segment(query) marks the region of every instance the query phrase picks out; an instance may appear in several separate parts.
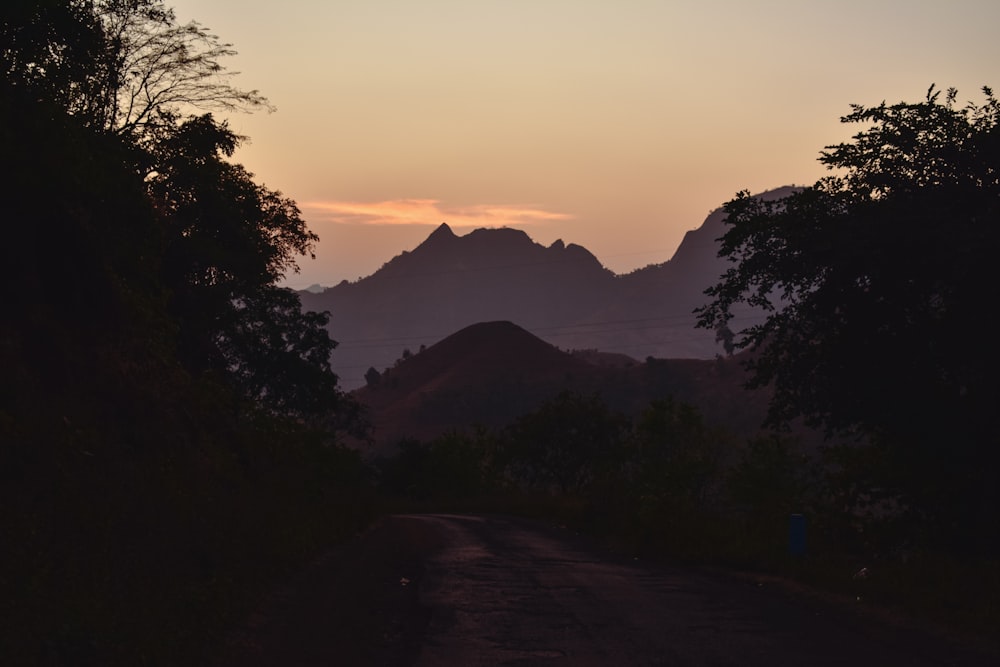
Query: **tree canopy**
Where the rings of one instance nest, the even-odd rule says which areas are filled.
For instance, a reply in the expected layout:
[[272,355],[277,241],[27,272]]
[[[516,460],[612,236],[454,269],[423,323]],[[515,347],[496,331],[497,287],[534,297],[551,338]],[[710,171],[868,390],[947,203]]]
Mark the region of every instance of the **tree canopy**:
[[342,431],[360,424],[359,408],[340,389],[328,361],[334,345],[325,328],[327,314],[302,312],[297,294],[279,283],[316,244],[294,202],[262,184],[232,157],[242,139],[208,111],[263,106],[263,97],[235,89],[218,61],[231,50],[196,25],[179,26],[160,0],[10,0],[0,4],[0,199],[2,203],[0,257],[0,531],[7,547],[0,551],[0,613],[14,621],[0,628],[0,653],[10,664],[201,664],[234,612],[276,573],[364,523],[368,481],[357,453],[337,446]]
[[[178,358],[192,373],[212,372],[238,391],[253,405],[298,419],[322,406],[330,410],[339,394],[327,361],[334,346],[324,327],[326,315],[300,312],[297,295],[277,285],[288,271],[297,271],[296,258],[310,254],[318,236],[308,230],[294,201],[254,181],[253,175],[230,159],[243,139],[210,113],[194,116],[193,111],[267,108],[267,102],[258,92],[236,89],[219,61],[235,51],[196,23],[178,26],[174,13],[159,0],[52,0],[44,2],[13,2],[0,13],[6,96],[61,127],[75,127],[76,148],[84,152],[68,162],[84,162],[86,152],[109,157],[116,174],[98,169],[89,175],[82,164],[75,177],[130,180],[122,192],[145,189],[144,214],[113,212],[88,216],[87,227],[53,235],[51,229],[18,227],[19,233],[42,235],[57,246],[63,237],[84,234],[66,253],[69,266],[79,264],[78,250],[89,247],[88,256],[132,263],[130,275],[106,276],[112,283],[151,290],[143,298],[163,304],[175,330]],[[60,220],[49,223],[61,228],[81,221],[65,210]],[[40,237],[28,245],[45,244]]]
[[997,501],[992,491],[1000,431],[992,414],[998,363],[987,342],[996,301],[995,253],[1000,237],[1000,103],[987,87],[982,104],[957,105],[957,91],[930,89],[922,102],[857,106],[841,121],[865,126],[850,142],[827,147],[819,159],[835,173],[786,197],[770,201],[744,192],[725,205],[728,229],[721,239],[720,255],[734,264],[707,293],[713,300],[698,311],[700,326],[716,329],[730,322],[734,305],[744,303],[763,310],[764,321],[737,333],[735,347],[754,350],[748,363],[754,386],[772,386],[771,419],[778,424],[799,417],[831,434],[857,436],[876,443],[886,455],[886,471],[875,484],[904,496],[909,507],[936,514],[935,506],[983,510]]
[[178,25],[174,12],[159,0],[14,0],[5,10],[0,30],[6,46],[1,47],[8,80],[43,94],[87,125],[105,131],[141,138],[174,125],[177,119],[193,109],[204,112],[272,108],[257,90],[245,91],[230,83],[237,73],[227,70],[219,61],[236,53],[231,44],[224,43],[196,22]]

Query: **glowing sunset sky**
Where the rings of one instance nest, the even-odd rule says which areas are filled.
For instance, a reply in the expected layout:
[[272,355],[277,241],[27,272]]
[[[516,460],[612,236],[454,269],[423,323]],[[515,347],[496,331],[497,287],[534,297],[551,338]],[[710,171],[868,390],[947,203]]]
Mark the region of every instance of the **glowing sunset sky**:
[[978,0],[888,2],[876,0],[803,1],[529,0],[283,0],[170,0],[181,22],[197,20],[240,52],[224,64],[242,73],[237,84],[266,94],[278,112],[231,116],[232,127],[252,139],[236,156],[265,184],[297,200],[310,227],[321,236],[316,262],[302,261],[302,273],[288,281],[295,288],[367,276],[401,250],[411,249],[444,220],[460,234],[479,226],[517,226],[545,246],[558,238],[586,246],[609,268],[619,273],[670,258],[686,231],[698,227],[708,213],[742,189],[760,191],[787,184],[810,184],[826,172],[816,159],[824,146],[844,140],[858,130],[838,123],[852,103],[919,101],[931,83],[959,89],[959,101],[980,101],[982,85],[1000,86],[1000,1]]

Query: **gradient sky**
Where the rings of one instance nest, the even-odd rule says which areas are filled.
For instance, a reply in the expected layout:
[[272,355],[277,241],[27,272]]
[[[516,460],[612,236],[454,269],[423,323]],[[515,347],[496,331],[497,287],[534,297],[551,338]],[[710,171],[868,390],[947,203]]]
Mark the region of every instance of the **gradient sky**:
[[223,64],[241,73],[236,82],[245,89],[259,89],[277,108],[277,112],[230,116],[231,127],[252,139],[236,156],[265,185],[297,200],[310,227],[321,236],[315,261],[303,261],[301,274],[288,278],[290,286],[328,285],[370,274],[402,250],[412,249],[443,221],[462,234],[483,226],[515,226],[546,246],[558,238],[588,247],[606,267],[620,273],[670,258],[685,233],[739,190],[761,191],[786,184],[810,184],[827,172],[816,160],[822,147],[844,140],[860,129],[839,123],[851,103],[920,101],[931,84],[958,88],[960,101],[980,101],[983,84],[1000,88],[1000,4],[994,0],[911,1],[561,0],[167,0],[183,23],[195,19],[240,52]]

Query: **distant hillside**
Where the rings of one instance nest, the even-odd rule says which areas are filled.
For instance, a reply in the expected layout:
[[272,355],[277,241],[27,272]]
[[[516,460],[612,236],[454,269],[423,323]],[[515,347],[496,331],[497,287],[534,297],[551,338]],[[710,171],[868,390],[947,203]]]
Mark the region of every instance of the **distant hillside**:
[[429,439],[451,430],[469,429],[478,424],[491,427],[504,426],[564,390],[597,394],[614,409],[635,415],[654,399],[672,396],[699,407],[710,420],[745,435],[756,431],[763,419],[767,394],[743,390],[744,373],[736,360],[650,360],[640,362],[615,355],[592,353],[576,355],[563,352],[510,322],[491,322],[472,325],[413,355],[382,374],[378,381],[353,393],[368,408],[376,428],[376,453],[388,451],[402,436]]
[[[586,329],[574,336],[567,336],[557,343],[566,348],[595,348],[606,351],[620,351],[640,359],[647,357],[682,359],[711,359],[722,352],[713,332],[694,328],[695,318],[692,311],[706,303],[705,289],[717,283],[720,276],[729,268],[729,264],[718,257],[718,240],[726,231],[725,212],[720,208],[712,211],[699,228],[687,232],[673,257],[666,262],[653,265],[619,277],[613,297],[593,317],[595,321],[614,323],[607,327]],[[736,307],[732,327],[738,328],[759,317],[746,308]],[[755,196],[769,200],[785,197],[797,189],[787,185]]]
[[598,368],[559,350],[510,322],[487,322],[469,326],[405,360],[384,372],[378,382],[355,391],[355,395],[371,412],[376,429],[376,441],[390,443],[403,436],[431,438],[453,428],[470,426],[477,423],[490,426],[499,426],[532,409],[553,394],[554,388],[569,382],[590,386]]
[[[637,357],[712,359],[720,350],[713,332],[695,329],[693,309],[705,303],[704,290],[728,267],[716,257],[717,239],[724,233],[724,213],[717,209],[698,230],[689,231],[671,260],[620,277],[608,270],[584,247],[558,241],[547,247],[537,244],[525,232],[512,229],[480,229],[458,236],[444,223],[414,250],[401,253],[370,276],[317,292],[299,292],[304,309],[331,312],[329,331],[338,344],[332,363],[346,389],[359,387],[369,366],[381,371],[401,357],[405,348],[413,352],[471,324],[493,321],[511,321],[562,349],[588,349]],[[761,196],[774,197],[788,193],[785,187]]]

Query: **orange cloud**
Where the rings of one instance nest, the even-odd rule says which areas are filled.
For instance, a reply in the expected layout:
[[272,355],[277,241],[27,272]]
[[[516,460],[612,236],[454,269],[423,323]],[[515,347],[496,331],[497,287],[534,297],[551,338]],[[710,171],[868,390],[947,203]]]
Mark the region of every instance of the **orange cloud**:
[[354,224],[374,224],[389,225],[412,224],[437,224],[444,222],[456,227],[492,227],[530,224],[556,220],[571,219],[571,215],[525,206],[497,205],[477,205],[461,207],[444,207],[439,200],[427,199],[402,199],[378,202],[315,201],[299,204],[307,218],[318,218],[330,222]]

